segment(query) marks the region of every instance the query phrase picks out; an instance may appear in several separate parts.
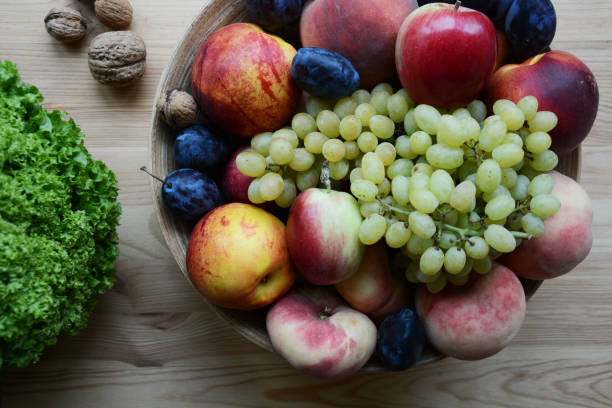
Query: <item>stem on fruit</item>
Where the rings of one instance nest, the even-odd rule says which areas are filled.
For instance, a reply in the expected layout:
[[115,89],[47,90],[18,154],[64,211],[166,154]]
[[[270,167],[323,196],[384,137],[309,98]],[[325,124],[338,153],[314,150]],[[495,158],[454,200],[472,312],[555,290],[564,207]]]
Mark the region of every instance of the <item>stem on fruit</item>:
[[454,10],[457,11],[461,5],[463,3],[459,0],[457,0],[454,5]]
[[321,311],[319,313],[319,318],[320,320],[324,320],[332,316],[332,310],[329,306],[325,305]]
[[155,179],[168,186],[168,188],[172,188],[172,184],[167,182],[159,177],[155,175],[145,166],[141,166],[139,170],[144,172],[146,173]]
[[321,173],[320,177],[320,181],[325,187],[329,192],[331,189],[331,183],[329,171],[329,165],[327,160],[325,160],[322,165]]

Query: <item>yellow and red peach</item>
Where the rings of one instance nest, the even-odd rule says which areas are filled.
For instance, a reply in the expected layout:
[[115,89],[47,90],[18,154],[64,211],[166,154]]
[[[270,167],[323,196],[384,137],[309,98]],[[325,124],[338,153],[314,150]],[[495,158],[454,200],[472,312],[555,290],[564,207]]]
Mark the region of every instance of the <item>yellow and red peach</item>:
[[192,65],[192,85],[194,97],[201,108],[215,124],[229,133],[240,137],[249,138],[258,133],[275,130],[285,124],[294,112],[302,94],[291,74],[291,63],[296,51],[292,46],[277,36],[265,33],[257,25],[246,23],[234,23],[217,30],[200,46]]
[[523,288],[519,280],[511,270],[500,264],[494,263],[490,271],[462,287],[449,285],[439,293],[433,294],[428,291],[425,285],[420,285],[416,297],[416,308],[424,324],[427,338],[436,349],[454,358],[466,360],[475,360],[488,357],[498,352],[509,343],[518,332],[524,319],[526,308],[526,302]]
[[555,171],[550,172],[554,182],[554,187],[551,194],[561,200],[561,207],[557,213],[544,220],[545,231],[541,237],[524,240],[514,252],[503,255],[500,261],[522,277],[537,280],[553,278],[569,272],[586,258],[592,246],[592,233],[593,211],[591,200],[580,184],[568,177]]
[[368,360],[375,349],[377,333],[376,326],[366,315],[348,307],[331,287],[323,287],[308,286],[295,289],[283,297],[267,312],[266,327],[274,348],[280,354],[293,366],[303,372],[322,378],[338,378],[352,373],[360,369]]
[[300,22],[300,36],[304,47],[314,46],[334,51],[344,56],[354,65],[360,76],[360,88],[369,89],[380,82],[391,80],[396,74],[394,55],[395,43],[399,28],[405,17],[418,7],[416,0],[310,0],[304,7]]
[[390,268],[388,255],[384,243],[380,242],[370,246],[366,246],[363,259],[356,273],[335,285],[336,289],[348,304],[359,311],[368,314],[380,309],[383,305],[387,303],[393,292],[393,282]]
[[530,58],[521,64],[511,64],[503,66],[496,71],[489,81],[485,89],[485,99],[489,109],[496,100],[507,99],[517,102],[525,96],[532,95],[538,99],[540,110],[553,111],[558,116],[558,124],[550,133],[552,140],[551,149],[558,154],[564,154],[569,152],[579,145],[588,134],[594,122],[597,113],[599,100],[598,88],[594,75],[582,61],[573,55],[567,52],[555,50]]
[[196,288],[213,304],[231,309],[250,310],[269,305],[289,290],[295,279],[295,275],[286,245],[285,227],[280,220],[263,210],[252,205],[240,203],[230,203],[215,209],[202,218],[193,229],[188,246],[186,259],[189,278]]
[[387,301],[378,309],[372,312],[368,313],[368,315],[376,324],[380,324],[386,317],[398,311],[403,308],[408,307],[412,308],[414,305],[415,285],[407,281],[404,274],[399,274],[393,274],[392,291],[391,295]]

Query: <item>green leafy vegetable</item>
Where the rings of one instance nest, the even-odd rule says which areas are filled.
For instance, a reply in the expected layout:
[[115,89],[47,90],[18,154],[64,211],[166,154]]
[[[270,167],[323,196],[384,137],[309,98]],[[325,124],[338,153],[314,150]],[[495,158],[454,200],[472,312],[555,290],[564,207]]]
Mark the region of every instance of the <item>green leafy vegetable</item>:
[[47,112],[39,105],[43,98],[36,87],[22,82],[13,63],[6,61],[0,64],[0,369],[24,366],[37,361],[46,346],[54,344],[61,330],[74,335],[84,327],[95,303],[96,296],[110,289],[114,282],[114,261],[119,255],[116,230],[122,209],[117,201],[117,181],[114,174],[100,161],[94,160],[83,145],[83,134],[73,120],[64,120],[65,113],[57,111]]

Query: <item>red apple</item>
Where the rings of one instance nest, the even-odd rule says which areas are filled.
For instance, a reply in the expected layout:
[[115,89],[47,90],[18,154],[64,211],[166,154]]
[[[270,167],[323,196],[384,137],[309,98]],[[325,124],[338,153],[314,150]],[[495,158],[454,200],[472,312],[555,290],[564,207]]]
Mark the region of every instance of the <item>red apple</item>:
[[501,262],[523,277],[536,280],[554,278],[570,271],[586,258],[592,246],[592,232],[593,210],[590,198],[581,186],[572,179],[555,171],[549,172],[554,180],[554,187],[551,194],[561,200],[561,207],[558,212],[544,220],[545,231],[541,237],[524,240],[516,250],[499,258]]
[[298,270],[309,282],[319,285],[332,285],[348,278],[357,271],[362,261],[364,252],[364,246],[359,239],[359,229],[362,219],[357,202],[353,196],[347,193],[324,189],[310,188],[299,194],[291,207],[287,223],[287,243],[291,257]]
[[291,74],[291,63],[296,51],[293,47],[279,37],[265,33],[256,25],[245,23],[234,23],[217,30],[200,46],[192,65],[192,81],[193,95],[200,106],[210,119],[227,132],[242,137],[248,138],[265,131],[274,131],[286,123],[294,112],[300,98],[301,92]]
[[452,108],[466,105],[480,94],[494,69],[497,50],[496,30],[490,19],[480,12],[470,9],[442,3],[433,3],[421,7],[409,15],[403,22],[398,34],[395,52],[395,59],[400,81],[407,92],[417,103],[428,104],[437,107]]
[[519,280],[511,270],[500,264],[494,263],[490,271],[462,287],[447,285],[441,292],[433,294],[428,291],[425,285],[420,285],[415,301],[418,312],[424,323],[427,338],[436,349],[452,357],[465,360],[475,360],[485,358],[498,352],[509,343],[518,332],[523,322],[526,310],[526,301],[524,291]]
[[192,232],[188,247],[186,260],[189,277],[196,288],[213,304],[231,309],[249,310],[265,306],[273,302],[289,290],[295,279],[295,275],[286,245],[285,228],[282,222],[262,209],[244,203],[231,203],[217,208],[209,213],[197,223]]
[[280,354],[293,366],[303,372],[322,378],[338,378],[352,373],[360,369],[368,360],[375,349],[377,333],[376,327],[366,315],[348,307],[330,287],[304,287],[297,290],[293,290],[281,299],[268,311],[266,319],[267,330],[274,348]]
[[360,75],[360,87],[368,90],[378,83],[389,80],[395,76],[394,49],[398,30],[405,17],[418,7],[416,0],[312,0],[305,3],[300,22],[300,33],[303,46],[312,46],[324,48],[340,53],[352,63]]
[[569,53],[562,51],[551,51],[531,58],[520,64],[511,64],[503,66],[494,73],[487,85],[485,91],[485,99],[489,109],[497,99],[507,99],[517,102],[525,96],[532,95],[538,99],[539,105],[539,110],[553,111],[558,117],[558,124],[550,133],[552,140],[551,149],[560,155],[569,152],[579,145],[588,134],[594,122],[597,113],[599,100],[598,88],[594,75],[581,60]]

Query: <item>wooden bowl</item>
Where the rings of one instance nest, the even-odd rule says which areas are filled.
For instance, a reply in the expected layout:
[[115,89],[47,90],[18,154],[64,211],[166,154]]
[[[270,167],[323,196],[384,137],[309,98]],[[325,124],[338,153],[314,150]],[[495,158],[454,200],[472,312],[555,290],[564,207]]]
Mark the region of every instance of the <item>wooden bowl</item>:
[[[191,92],[191,66],[195,53],[204,40],[217,29],[228,24],[244,20],[246,16],[246,6],[244,0],[209,0],[199,14],[188,28],[171,58],[169,64],[163,73],[157,91],[157,98],[174,88],[180,88]],[[170,250],[186,279],[191,283],[187,275],[186,262],[186,249],[193,224],[183,222],[167,210],[161,199],[161,188],[159,182],[152,179],[151,184],[154,205],[164,237]],[[163,123],[156,109],[157,99],[153,106],[153,114],[150,138],[150,166],[154,174],[164,178],[175,168],[172,148],[177,132],[170,129]],[[204,301],[222,318],[228,322],[238,332],[252,342],[271,352],[273,349],[265,328],[265,310],[245,312],[221,308],[211,304],[203,297]],[[557,170],[577,180],[579,176],[580,162],[580,153],[578,149],[564,157],[561,157]],[[417,364],[421,365],[440,359],[444,356],[428,345]],[[542,281],[522,280],[528,299],[542,283]],[[373,359],[363,368],[368,371],[383,370],[382,366]]]

